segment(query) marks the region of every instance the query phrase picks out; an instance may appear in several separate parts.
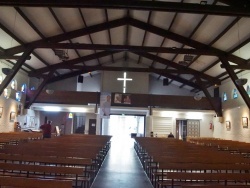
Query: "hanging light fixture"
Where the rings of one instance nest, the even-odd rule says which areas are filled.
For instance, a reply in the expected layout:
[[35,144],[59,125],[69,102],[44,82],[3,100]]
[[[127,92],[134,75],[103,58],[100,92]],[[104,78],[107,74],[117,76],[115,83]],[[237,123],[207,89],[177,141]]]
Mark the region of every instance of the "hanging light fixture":
[[240,79],[236,79],[235,81],[237,85],[242,86],[246,84],[248,80],[249,79],[243,78],[238,78]]

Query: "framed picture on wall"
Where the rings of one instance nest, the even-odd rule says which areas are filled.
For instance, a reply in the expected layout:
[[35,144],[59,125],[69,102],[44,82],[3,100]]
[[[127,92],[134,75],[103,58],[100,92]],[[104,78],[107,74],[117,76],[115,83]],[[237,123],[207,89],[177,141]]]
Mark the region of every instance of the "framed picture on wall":
[[226,128],[228,131],[231,127],[231,125],[230,121],[226,121]]
[[246,117],[242,117],[242,124],[243,128],[248,128],[248,118]]
[[3,107],[0,107],[0,119],[2,117],[3,111]]
[[14,121],[15,119],[16,113],[15,112],[11,112],[10,115],[10,121]]

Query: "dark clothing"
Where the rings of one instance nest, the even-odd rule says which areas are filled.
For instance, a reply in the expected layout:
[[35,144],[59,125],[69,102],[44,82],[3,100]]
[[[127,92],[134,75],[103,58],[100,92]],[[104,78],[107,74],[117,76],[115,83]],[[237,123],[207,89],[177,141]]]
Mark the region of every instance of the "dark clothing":
[[51,138],[51,124],[43,124],[45,125],[41,125],[40,128],[41,129],[43,130],[43,137],[46,138]]
[[174,138],[174,135],[170,133],[168,136],[168,138]]

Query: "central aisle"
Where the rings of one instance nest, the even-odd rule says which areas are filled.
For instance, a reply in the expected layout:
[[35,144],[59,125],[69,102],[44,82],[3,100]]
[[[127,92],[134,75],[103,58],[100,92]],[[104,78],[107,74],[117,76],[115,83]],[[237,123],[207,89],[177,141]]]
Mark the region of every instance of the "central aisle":
[[153,187],[147,177],[133,148],[134,144],[134,139],[127,136],[121,137],[113,137],[111,140],[111,147],[95,180],[91,187],[92,188],[153,188]]

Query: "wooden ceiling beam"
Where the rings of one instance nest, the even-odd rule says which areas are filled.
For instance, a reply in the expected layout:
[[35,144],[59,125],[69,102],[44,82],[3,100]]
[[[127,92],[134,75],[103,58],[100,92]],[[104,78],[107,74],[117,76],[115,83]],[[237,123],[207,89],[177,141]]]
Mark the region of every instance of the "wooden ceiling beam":
[[[248,63],[249,64],[241,65],[230,65],[230,66],[233,70],[237,69],[246,70],[250,70],[250,64]],[[225,68],[225,65],[223,64],[220,65],[221,68]]]
[[190,3],[167,2],[159,1],[138,1],[116,0],[90,0],[92,1],[86,0],[81,1],[77,0],[61,0],[59,1],[41,0],[32,1],[28,0],[10,0],[12,1],[6,0],[0,0],[0,6],[7,6],[30,7],[57,7],[64,8],[62,7],[69,8],[95,8],[118,9],[123,9],[140,10],[168,12],[179,12],[183,13],[204,14],[214,15],[229,16],[235,16],[250,17],[249,7],[247,3],[247,7],[237,6],[229,6],[204,4]]
[[[28,75],[31,77],[41,77],[41,75],[48,72],[52,69],[55,70],[60,69],[61,66],[66,66],[64,65],[70,66],[84,62],[89,61],[94,59],[103,57],[116,53],[120,52],[118,51],[102,51],[104,52],[100,52],[92,54],[75,59],[66,61],[64,61],[61,63],[56,64],[48,66],[48,67],[41,68],[34,71],[30,71]],[[85,65],[81,66],[84,67],[84,66]]]
[[223,51],[209,46],[199,42],[180,35],[161,28],[154,26],[138,20],[131,18],[129,21],[132,26],[139,28],[143,30],[146,30],[150,32],[160,36],[165,37],[172,40],[191,47],[198,49],[208,49],[214,51],[215,51],[219,54],[222,54],[222,56],[225,56],[225,53],[229,61],[233,62],[236,64],[242,64],[246,63],[246,60],[231,54],[227,53]]
[[145,46],[141,46],[121,45],[110,45],[98,44],[68,43],[48,43],[42,42],[35,45],[32,45],[32,47],[37,48],[43,48],[64,49],[73,49],[92,50],[96,50],[117,51],[129,51],[134,52],[132,51],[141,52],[151,52],[168,53],[189,54],[201,55],[214,56],[218,56],[223,55],[212,49],[197,49],[177,48],[159,47]]
[[220,57],[220,59],[222,63],[230,77],[235,86],[241,95],[245,103],[248,107],[250,110],[250,102],[249,97],[246,91],[243,86],[237,84],[236,81],[238,78],[236,74],[232,68],[231,67],[229,63],[227,58],[225,57]]
[[192,69],[187,67],[184,67],[178,64],[165,59],[149,53],[136,52],[132,52],[138,55],[140,55],[151,60],[153,60],[154,59],[155,61],[165,65],[167,65],[174,68],[180,70],[178,69],[182,70],[184,68],[189,71],[192,72],[193,75],[197,75],[201,77],[201,78],[206,80],[212,83],[220,85],[220,80],[208,75]]
[[101,31],[105,30],[109,28],[113,28],[121,26],[127,24],[127,18],[123,18],[115,20],[108,22],[106,22],[85,28],[80,29],[73,31],[61,34],[55,36],[49,37],[45,39],[39,40],[29,43],[23,44],[19,46],[11,48],[5,50],[5,53],[12,55],[17,54],[23,52],[26,48],[26,46],[31,46],[29,45],[35,46],[43,42],[48,42],[55,43],[63,41],[67,41],[67,40],[87,35]]

